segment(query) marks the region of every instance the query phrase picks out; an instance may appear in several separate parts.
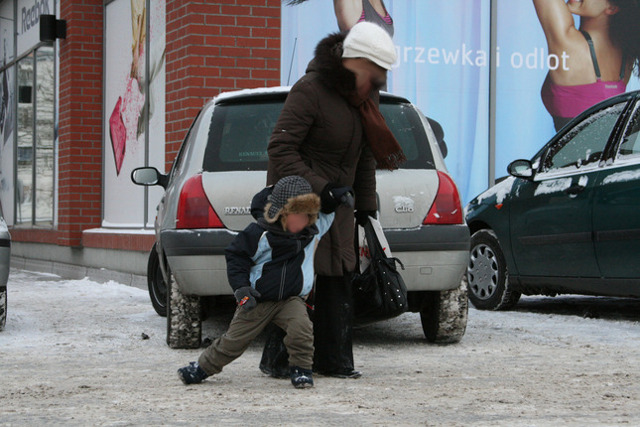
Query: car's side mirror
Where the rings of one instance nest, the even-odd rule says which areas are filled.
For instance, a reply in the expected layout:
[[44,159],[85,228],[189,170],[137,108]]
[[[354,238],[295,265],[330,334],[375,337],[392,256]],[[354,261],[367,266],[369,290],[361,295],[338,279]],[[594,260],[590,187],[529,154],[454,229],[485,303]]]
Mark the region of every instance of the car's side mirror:
[[507,170],[509,174],[515,177],[529,180],[533,178],[534,173],[532,164],[530,160],[520,159],[512,162],[508,165]]
[[159,185],[166,189],[167,180],[167,176],[162,174],[154,167],[141,167],[134,169],[131,173],[131,178],[132,182],[138,185],[150,186],[155,185]]

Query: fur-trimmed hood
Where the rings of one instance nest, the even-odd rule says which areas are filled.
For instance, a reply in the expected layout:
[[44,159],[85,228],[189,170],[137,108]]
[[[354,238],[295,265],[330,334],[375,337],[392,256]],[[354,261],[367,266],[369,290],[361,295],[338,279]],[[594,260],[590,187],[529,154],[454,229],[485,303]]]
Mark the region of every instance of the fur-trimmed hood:
[[322,83],[338,92],[343,96],[347,97],[355,91],[355,75],[342,65],[343,42],[348,32],[332,33],[320,41],[316,47],[314,59],[309,64],[306,71],[307,73],[314,72],[318,74]]
[[311,217],[310,225],[314,224],[321,206],[320,197],[314,193],[309,193],[289,198],[283,208],[277,211],[275,216],[270,217],[268,214],[273,203],[269,202],[265,205],[264,213],[265,211],[264,217],[268,223],[273,223],[283,216],[281,215],[292,214],[307,214]]

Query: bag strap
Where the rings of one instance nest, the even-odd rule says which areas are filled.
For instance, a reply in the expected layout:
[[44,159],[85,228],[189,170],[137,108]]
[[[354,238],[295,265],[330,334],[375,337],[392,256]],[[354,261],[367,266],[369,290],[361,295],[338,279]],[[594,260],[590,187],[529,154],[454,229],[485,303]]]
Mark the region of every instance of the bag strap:
[[402,269],[404,270],[404,265],[398,258],[394,257],[388,257],[384,251],[375,231],[372,224],[370,219],[368,219],[364,226],[365,236],[371,259],[377,258],[384,259],[388,259],[399,263]]
[[383,259],[386,256],[380,243],[379,239],[378,239],[370,219],[368,217],[367,220],[363,227],[365,233],[365,237],[369,251],[370,257],[371,259],[382,254]]

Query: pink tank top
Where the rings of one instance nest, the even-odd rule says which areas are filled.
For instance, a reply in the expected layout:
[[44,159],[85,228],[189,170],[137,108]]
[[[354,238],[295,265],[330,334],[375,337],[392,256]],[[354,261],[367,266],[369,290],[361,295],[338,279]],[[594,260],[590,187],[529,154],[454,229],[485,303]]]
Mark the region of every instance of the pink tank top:
[[387,11],[386,12],[386,7],[382,4],[385,9],[385,15],[383,16],[378,13],[373,7],[368,0],[362,0],[363,10],[358,22],[363,22],[363,21],[376,23],[388,32],[391,37],[393,37],[394,33],[393,21],[391,17]]
[[592,60],[597,79],[595,83],[571,86],[564,86],[553,83],[548,74],[545,80],[541,90],[542,99],[546,109],[553,117],[571,118],[575,117],[586,109],[603,100],[622,93],[626,92],[626,84],[624,81],[625,61],[623,58],[620,74],[620,80],[607,82],[601,80],[600,72],[591,38],[586,32],[582,31],[589,44]]

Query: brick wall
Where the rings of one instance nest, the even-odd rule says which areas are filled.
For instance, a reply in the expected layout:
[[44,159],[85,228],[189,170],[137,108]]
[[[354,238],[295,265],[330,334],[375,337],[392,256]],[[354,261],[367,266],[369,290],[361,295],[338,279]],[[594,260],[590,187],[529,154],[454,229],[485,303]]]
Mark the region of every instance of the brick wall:
[[192,121],[205,102],[221,92],[229,90],[280,85],[280,16],[281,0],[205,0],[197,1],[167,0],[166,11],[167,16],[166,99],[166,166],[168,170]]
[[17,241],[48,243],[66,246],[81,246],[83,230],[100,226],[101,220],[102,157],[102,101],[103,65],[103,0],[63,0],[60,7],[60,18],[67,21],[67,38],[60,41],[59,117],[58,140],[58,227],[52,230],[13,228],[11,237]]
[[104,4],[103,0],[66,0],[61,2],[60,18],[67,21],[67,38],[60,41],[59,154],[59,199],[57,244],[75,246],[81,243],[82,230],[101,225],[102,152],[102,101],[103,65],[103,16]]
[[[226,90],[280,85],[280,0],[202,0],[198,1],[166,0],[166,143],[166,165],[167,171],[196,113],[208,99]],[[59,195],[58,226],[56,230],[12,229],[12,238],[17,241],[50,243],[61,245],[136,250],[148,250],[154,242],[154,235],[133,236],[115,233],[83,234],[83,230],[100,227],[102,211],[102,146],[103,24],[104,0],[61,0],[60,19],[67,20],[67,38],[60,41],[59,154]]]

